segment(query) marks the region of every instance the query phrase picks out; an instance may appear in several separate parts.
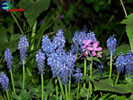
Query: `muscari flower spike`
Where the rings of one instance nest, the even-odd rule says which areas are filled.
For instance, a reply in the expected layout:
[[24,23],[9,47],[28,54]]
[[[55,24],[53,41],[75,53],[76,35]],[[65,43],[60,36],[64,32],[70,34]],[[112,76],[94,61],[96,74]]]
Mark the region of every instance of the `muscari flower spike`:
[[27,53],[27,47],[29,47],[29,44],[27,40],[26,36],[27,35],[23,36],[21,34],[19,44],[18,43],[18,48],[20,51],[20,60],[22,64],[25,64],[26,60],[26,55],[27,57],[26,51]]
[[5,55],[5,57],[4,57],[7,63],[7,68],[9,69],[13,68],[12,67],[13,62],[12,61],[13,57],[9,48],[8,47],[4,53]]
[[38,64],[38,70],[39,70],[38,74],[43,74],[44,72],[44,66],[45,68],[44,64],[45,60],[44,62],[45,58],[45,55],[40,48],[37,52],[36,57],[36,61]]
[[54,36],[52,43],[54,47],[54,49],[61,48],[63,48],[65,46],[65,42],[66,42],[64,37],[63,34],[63,30],[62,29],[58,29],[57,34],[56,32],[56,36]]
[[126,67],[125,67],[127,75],[128,74],[129,74],[133,75],[133,55],[130,50],[129,51],[126,55],[125,57],[126,63]]
[[118,74],[123,73],[124,69],[124,67],[126,64],[125,58],[123,53],[121,52],[117,58],[115,64],[116,64],[117,72],[120,73]]
[[93,32],[89,32],[87,35],[87,40],[90,39],[88,40],[93,40],[95,43],[97,40],[95,36],[95,33]]
[[107,45],[108,51],[107,57],[108,55],[109,57],[111,50],[114,57],[116,54],[116,48],[117,42],[116,44],[117,41],[115,37],[114,39],[114,35],[112,36],[110,36],[107,41]]
[[55,52],[54,48],[52,44],[52,43],[47,35],[45,36],[43,36],[42,41],[42,48],[46,55],[47,56],[50,54]]
[[2,88],[4,92],[6,88],[8,90],[9,81],[8,77],[3,73],[5,72],[1,72],[0,75],[0,83],[2,87]]
[[81,72],[80,68],[76,68],[75,72],[77,72],[72,76],[76,79],[76,83],[77,82],[81,81],[83,74]]
[[71,80],[71,75],[73,74],[73,70],[75,65],[74,63],[75,61],[75,57],[71,52],[67,53],[63,50],[61,50],[60,53],[58,52],[53,53],[49,55],[47,60],[48,64],[49,66],[50,64],[50,68],[52,72],[53,76],[53,77],[57,77],[57,78],[61,79],[61,81],[63,84],[64,85],[68,83],[68,80]]

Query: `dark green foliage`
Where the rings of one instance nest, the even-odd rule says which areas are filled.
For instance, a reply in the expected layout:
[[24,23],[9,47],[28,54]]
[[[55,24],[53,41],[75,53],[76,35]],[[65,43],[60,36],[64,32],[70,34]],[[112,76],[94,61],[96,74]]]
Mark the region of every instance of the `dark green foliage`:
[[[82,80],[80,83],[79,96],[79,100],[87,99],[87,96],[91,100],[133,100],[133,76],[126,76],[125,73],[121,74],[117,85],[115,87],[114,84],[117,75],[117,71],[114,63],[116,59],[120,52],[122,52],[125,54],[131,49],[133,53],[133,10],[132,6],[133,4],[133,0],[123,0],[128,16],[126,18],[121,4],[119,0],[11,0],[13,7],[12,9],[24,9],[24,12],[3,12],[0,8],[0,72],[5,72],[9,78],[9,94],[11,99],[16,100],[41,100],[41,82],[40,75],[38,75],[37,63],[35,61],[35,55],[37,51],[41,48],[42,38],[43,35],[48,35],[50,38],[52,40],[58,29],[63,29],[65,40],[66,38],[65,50],[68,51],[71,49],[72,39],[75,31],[81,31],[84,25],[86,25],[89,31],[87,32],[94,31],[96,37],[103,49],[103,56],[100,60],[94,56],[93,61],[98,62],[102,62],[104,67],[103,69],[103,73],[99,75],[98,69],[96,69],[96,65],[93,64],[93,75],[91,80],[88,66],[91,60],[89,57],[87,60],[87,75],[83,75]],[[45,61],[44,88],[44,98],[47,100],[56,100],[56,84],[54,83],[55,79],[52,78],[52,73],[49,66],[47,65],[47,61]],[[22,89],[22,67],[20,61],[20,57],[18,47],[19,38],[22,33],[26,34],[29,44],[29,46],[27,54],[26,65],[25,64],[26,71],[25,75],[26,79],[25,85],[25,89]],[[109,68],[109,64],[107,56],[107,49],[106,44],[107,38],[113,34],[116,36],[117,42],[116,57],[114,57],[113,64],[112,79],[108,79]],[[6,48],[10,48],[14,58],[13,63],[13,69],[14,81],[16,90],[16,94],[13,94],[12,89],[10,75],[8,72],[5,60],[4,59],[4,52]],[[77,90],[77,84],[73,78],[71,85],[71,93],[72,100],[76,100]],[[84,69],[83,58],[77,60],[75,68],[81,68],[82,74]],[[7,100],[5,94],[2,90],[0,85],[0,100]],[[89,82],[93,83],[92,84],[92,95],[89,94]],[[61,97],[61,89],[59,88],[58,92],[59,100]],[[83,87],[83,82],[87,83],[86,84],[86,88]],[[62,20],[60,17],[62,14],[65,16]],[[58,87],[59,85],[58,81],[57,83]],[[16,19],[15,21],[14,16]]]

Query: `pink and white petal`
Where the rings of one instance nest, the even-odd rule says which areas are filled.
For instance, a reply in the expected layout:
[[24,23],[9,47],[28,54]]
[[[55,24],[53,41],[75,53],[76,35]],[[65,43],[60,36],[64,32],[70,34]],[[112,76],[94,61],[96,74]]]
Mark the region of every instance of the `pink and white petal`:
[[97,49],[96,47],[96,51],[102,51],[102,47],[98,47]]
[[93,45],[94,48],[97,48],[99,44],[99,42],[94,42]]
[[85,49],[86,47],[86,45],[82,46],[82,49]]
[[82,43],[85,44],[88,42],[85,40],[84,39]]
[[88,40],[86,44],[87,45],[89,45],[92,41],[93,40]]
[[95,51],[92,51],[92,55],[95,56],[97,55]]
[[92,51],[94,49],[91,47],[87,47],[88,50]]

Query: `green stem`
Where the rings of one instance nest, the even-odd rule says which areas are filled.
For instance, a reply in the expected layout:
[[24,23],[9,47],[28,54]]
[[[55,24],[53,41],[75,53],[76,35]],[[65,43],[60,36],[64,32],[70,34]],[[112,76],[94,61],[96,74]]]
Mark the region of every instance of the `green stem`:
[[71,80],[69,80],[69,96],[71,99]]
[[56,100],[58,100],[58,87],[57,80],[55,80],[56,88]]
[[8,100],[10,100],[9,96],[8,91],[9,90],[5,89],[7,97]]
[[23,63],[23,85],[22,89],[24,89],[25,81],[25,67]]
[[80,86],[78,81],[77,92],[77,98],[76,96],[77,100],[79,99],[79,86]]
[[68,96],[67,85],[65,85],[65,88],[66,100],[68,100]]
[[4,93],[3,92],[4,98],[4,100],[7,100],[6,94]]
[[13,14],[12,12],[11,15],[16,23],[19,29],[22,34],[23,36],[24,34],[24,33],[18,22],[16,18]]
[[41,79],[42,91],[42,100],[44,100],[43,97],[44,97],[44,93],[43,82],[43,74],[41,74]]
[[117,77],[115,82],[115,86],[116,86],[119,79],[119,75],[120,75],[118,72]]
[[113,55],[111,50],[110,55],[110,68],[109,79],[111,79],[112,71],[112,57]]
[[15,93],[16,95],[15,89],[14,80],[12,72],[12,69],[10,69],[11,80],[13,88],[14,95]]
[[[84,77],[86,74],[86,59],[84,57]],[[86,83],[84,83],[83,85],[84,89],[86,87]]]
[[64,100],[65,100],[65,96],[63,86],[61,82],[60,78],[58,78],[60,87],[61,88],[61,92]]
[[90,70],[90,77],[89,86],[88,93],[89,95],[87,95],[87,100],[90,98],[88,97],[90,94],[91,97],[92,91],[92,82],[91,84],[92,76],[92,72],[93,60],[91,55],[91,57]]
[[60,100],[62,100],[62,93],[60,96]]
[[108,0],[109,5],[111,2],[111,0]]

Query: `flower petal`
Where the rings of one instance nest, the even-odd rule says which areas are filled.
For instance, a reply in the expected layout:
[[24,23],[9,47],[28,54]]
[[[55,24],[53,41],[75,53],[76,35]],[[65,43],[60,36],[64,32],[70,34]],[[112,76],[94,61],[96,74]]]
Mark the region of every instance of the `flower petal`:
[[97,55],[95,51],[92,51],[92,55],[95,56]]
[[86,48],[91,51],[93,50],[93,48],[89,47]]
[[86,44],[88,42],[85,40],[81,43]]
[[96,51],[102,51],[102,47],[98,47],[97,49],[96,47]]
[[93,45],[94,48],[97,48],[99,44],[99,42],[94,42]]

